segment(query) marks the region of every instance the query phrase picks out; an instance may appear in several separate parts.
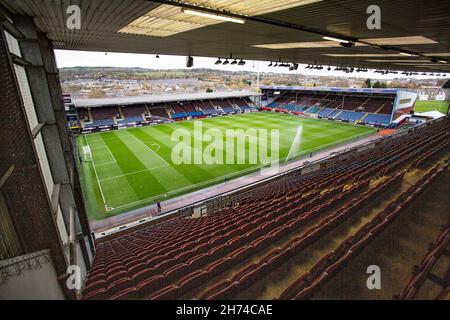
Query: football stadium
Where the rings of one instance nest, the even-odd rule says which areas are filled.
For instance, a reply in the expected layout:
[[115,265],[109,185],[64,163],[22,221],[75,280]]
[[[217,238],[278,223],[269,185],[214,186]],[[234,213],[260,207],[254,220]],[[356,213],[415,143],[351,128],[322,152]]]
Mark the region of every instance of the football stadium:
[[[320,0],[276,1],[196,1],[94,0],[90,1],[0,0],[0,63],[1,67],[0,116],[0,299],[101,300],[303,300],[449,300],[450,296],[450,123],[448,79],[450,72],[450,3],[446,1],[368,1],[324,1]],[[214,59],[215,67],[242,67],[258,61],[257,82],[242,90],[235,89],[184,91],[148,94],[89,96],[65,92],[54,50],[102,52],[149,55],[183,56],[188,71],[202,58]],[[404,79],[404,87],[368,87],[267,82],[260,84],[259,64],[299,75],[306,70],[341,73],[339,77],[370,74]],[[105,70],[90,85],[109,82],[122,89],[125,79],[111,79]],[[441,84],[413,87],[420,77]]]

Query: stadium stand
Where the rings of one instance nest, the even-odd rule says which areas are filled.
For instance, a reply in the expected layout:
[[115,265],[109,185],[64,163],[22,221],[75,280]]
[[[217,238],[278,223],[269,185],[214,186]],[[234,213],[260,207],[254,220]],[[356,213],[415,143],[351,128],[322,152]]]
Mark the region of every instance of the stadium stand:
[[[442,231],[434,242],[430,244],[428,252],[422,260],[419,266],[413,266],[413,275],[412,277],[402,292],[397,298],[403,300],[413,300],[427,279],[428,279],[433,268],[440,258],[446,258],[442,255],[449,253],[448,248],[450,241],[450,220],[448,223],[441,228]],[[444,281],[449,279],[449,272],[447,272]],[[444,284],[444,292],[448,286]],[[434,171],[438,171],[435,166]],[[432,175],[431,180],[434,179]]]
[[135,122],[139,122],[144,120],[143,116],[147,111],[145,107],[145,105],[135,105],[131,106],[121,107],[122,113],[124,116],[124,121],[127,123]]
[[90,112],[86,109],[78,109],[77,111],[78,115],[78,119],[81,121],[88,122],[90,122],[89,113]]
[[394,96],[390,96],[376,97],[368,95],[350,95],[352,94],[343,95],[337,92],[330,91],[325,93],[312,93],[300,91],[284,91],[277,98],[267,105],[268,108],[274,108],[281,112],[284,111],[296,113],[305,112],[309,114],[316,114],[320,118],[325,118],[353,122],[361,120],[360,123],[374,126],[389,127],[391,120],[391,115],[393,110]]
[[[233,206],[203,217],[192,219],[173,218],[164,222],[102,241],[97,244],[97,253],[83,294],[85,299],[125,299],[130,298],[163,299],[178,298],[205,284],[208,280],[219,279],[200,296],[204,299],[231,298],[281,264],[287,257],[315,241],[326,231],[340,223],[366,202],[377,196],[382,189],[401,180],[405,172],[404,168],[420,155],[422,159],[428,158],[447,147],[450,124],[449,118],[418,127],[406,135],[395,136],[384,141],[377,148],[349,154],[347,160],[334,162],[322,169],[304,174],[295,172],[255,188]],[[318,262],[311,270],[291,285],[279,298],[308,298],[355,254],[364,246],[407,206],[414,200],[414,195],[419,193],[449,166],[447,162],[434,167],[365,226]],[[318,226],[296,237],[285,246],[272,249],[256,262],[245,265],[230,278],[225,275],[231,265],[239,265],[254,255],[268,249],[270,245],[292,233],[314,216],[332,208],[338,208]],[[377,177],[384,182],[371,186],[370,181]]]
[[361,119],[364,115],[365,114],[361,112],[357,112],[349,111],[344,110],[335,117],[336,120],[340,120],[344,121],[355,122]]
[[322,118],[325,118],[332,114],[332,113],[335,109],[328,108],[324,108],[323,110],[318,113],[318,116]]
[[333,118],[335,117],[343,111],[340,109],[336,109],[328,115],[328,119],[329,118],[335,119]]
[[387,99],[383,104],[377,111],[377,113],[384,114],[390,114],[393,107],[393,103],[394,103],[393,99]]
[[100,108],[93,108],[90,110],[94,121],[92,124],[88,124],[87,126],[111,126],[115,123],[115,119],[121,119],[118,107],[104,107]]
[[[188,118],[186,117],[201,118],[207,116],[213,116],[227,114],[233,114],[248,111],[259,111],[248,97],[236,97],[234,98],[200,100],[190,100],[179,102],[170,102],[133,104],[121,105],[119,103],[117,107],[103,106],[100,105],[90,109],[84,108],[78,108],[78,118],[80,122],[84,124],[85,131],[90,132],[101,126],[112,126],[116,124],[120,126],[127,124],[140,123],[143,121],[152,121],[161,118],[180,120]],[[73,127],[78,128],[77,120],[72,120],[69,124]]]
[[391,116],[390,115],[372,114],[367,114],[367,116],[362,119],[361,122],[364,123],[374,125],[389,126]]
[[342,107],[344,110],[356,111],[356,109],[362,108],[362,107],[368,99],[367,97],[347,96],[349,97],[344,97]]
[[305,111],[307,113],[314,114],[319,112],[321,108],[318,106],[313,106],[309,108]]
[[215,99],[210,101],[214,106],[218,106],[219,107],[226,113],[230,114],[237,113],[237,110],[231,105],[227,99]]
[[187,116],[194,117],[199,117],[204,116],[204,113],[202,111],[198,111],[195,106],[193,102],[189,101],[181,103],[182,106],[187,115]]
[[168,108],[173,110],[173,113],[170,115],[172,119],[182,119],[187,117],[187,114],[180,103],[168,103]]
[[219,114],[219,111],[214,108],[208,100],[205,101],[201,101],[194,103],[201,109],[205,115],[215,115]]
[[[364,111],[366,112],[373,113],[377,113],[378,110],[386,103],[387,99],[381,98],[370,98],[364,105]],[[388,114],[387,109],[385,113]]]
[[158,117],[169,118],[169,116],[167,112],[166,105],[163,103],[158,103],[160,104],[148,105],[148,108],[152,116]]
[[[308,272],[298,279],[288,288],[281,294],[280,299],[302,299],[309,298],[335,274],[340,269],[374,238],[380,233],[413,202],[415,196],[423,192],[424,188],[436,180],[441,173],[446,170],[449,164],[443,165],[438,164],[423,177],[388,205],[384,210],[379,213],[369,222],[361,228],[353,235],[343,241],[341,245],[324,257]],[[401,172],[390,178],[390,181],[394,181],[400,178],[405,172]],[[383,185],[375,187],[374,193],[379,192],[383,190]],[[448,243],[448,233],[446,239]],[[351,210],[351,207],[345,210]]]
[[233,105],[235,105],[243,111],[257,111],[257,110],[254,105],[249,98],[228,98],[228,101]]

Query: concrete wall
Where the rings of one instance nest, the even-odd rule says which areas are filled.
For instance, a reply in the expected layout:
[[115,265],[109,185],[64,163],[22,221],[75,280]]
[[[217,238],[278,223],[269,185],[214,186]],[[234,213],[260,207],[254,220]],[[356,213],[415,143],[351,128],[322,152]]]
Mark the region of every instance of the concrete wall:
[[64,294],[57,280],[57,275],[47,250],[16,257],[12,259],[0,261],[1,278],[0,279],[0,300],[25,299],[32,299],[45,300],[43,299],[60,300],[65,299]]

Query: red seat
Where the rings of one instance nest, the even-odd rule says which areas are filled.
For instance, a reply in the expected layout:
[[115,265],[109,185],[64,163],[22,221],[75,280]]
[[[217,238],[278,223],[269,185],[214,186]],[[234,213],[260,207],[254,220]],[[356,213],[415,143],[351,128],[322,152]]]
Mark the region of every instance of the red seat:
[[208,278],[208,273],[204,271],[200,270],[198,270],[184,277],[179,281],[178,285],[182,294],[189,292],[193,289],[203,284]]
[[107,298],[106,289],[107,288],[101,288],[96,290],[95,290],[83,295],[83,299],[86,300],[104,300]]
[[168,282],[173,282],[177,279],[183,275],[188,273],[188,265],[183,263],[184,264],[179,264],[172,267],[165,272],[164,275],[166,278]]
[[140,298],[144,298],[148,297],[158,290],[164,285],[166,280],[164,276],[160,275],[157,275],[145,280],[137,285],[136,288],[136,297]]
[[243,260],[248,258],[255,252],[252,246],[245,246],[247,247],[239,248],[230,254],[232,259],[237,263]]
[[215,293],[220,292],[223,290],[225,290],[233,283],[228,279],[227,279],[220,282],[214,286],[208,289],[200,298],[202,300],[211,299],[213,296],[214,298]]
[[113,300],[125,300],[136,299],[137,297],[137,291],[135,287],[128,287],[118,292],[110,297]]
[[191,270],[194,270],[202,268],[208,261],[209,260],[209,256],[205,254],[202,253],[202,254],[195,256],[188,260],[188,261],[185,263],[189,265]]
[[110,283],[107,288],[107,292],[108,296],[112,296],[123,290],[132,286],[133,286],[133,284],[132,280],[128,277],[125,277],[118,279],[113,282]]
[[223,258],[216,261],[209,266],[206,271],[207,271],[210,278],[211,278],[228,270],[232,262],[232,260],[228,258]]
[[154,300],[172,300],[177,298],[180,294],[180,289],[178,286],[174,285],[170,285],[170,286],[163,288],[159,290],[149,297],[149,299]]

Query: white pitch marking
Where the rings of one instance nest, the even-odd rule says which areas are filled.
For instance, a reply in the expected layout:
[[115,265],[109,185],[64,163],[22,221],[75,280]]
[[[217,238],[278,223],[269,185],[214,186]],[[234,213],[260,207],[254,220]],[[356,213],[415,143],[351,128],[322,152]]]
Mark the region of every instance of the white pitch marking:
[[[166,195],[170,195],[184,190],[211,183],[212,182],[218,180],[222,180],[227,177],[236,175],[240,177],[242,173],[249,171],[255,171],[255,172],[262,167],[262,165],[258,165],[258,166],[253,167],[240,171],[227,174],[218,177],[203,181],[173,190],[162,194],[147,198],[121,205],[113,208],[115,209],[119,209],[124,207],[128,207],[136,204],[149,201],[155,199],[160,199],[164,197]],[[108,210],[106,211],[110,211],[112,210]]]
[[[92,163],[97,182],[98,182],[99,188],[102,198],[106,211],[109,211],[106,202],[101,185],[101,183],[100,183],[96,169],[94,158],[92,155]],[[86,135],[84,135],[86,144],[87,144],[89,148],[90,146],[86,137]]]
[[139,173],[143,172],[160,168],[168,167],[168,165],[163,165],[161,166],[153,167],[146,169],[141,170],[132,172],[125,174],[115,176],[99,180],[101,181],[105,181],[114,179],[122,177]]
[[157,153],[148,146],[142,141],[138,138],[134,136],[133,136],[135,139],[141,143],[153,153],[168,166],[170,166],[170,164],[165,160]]

